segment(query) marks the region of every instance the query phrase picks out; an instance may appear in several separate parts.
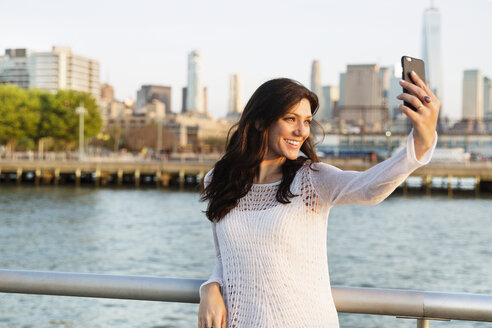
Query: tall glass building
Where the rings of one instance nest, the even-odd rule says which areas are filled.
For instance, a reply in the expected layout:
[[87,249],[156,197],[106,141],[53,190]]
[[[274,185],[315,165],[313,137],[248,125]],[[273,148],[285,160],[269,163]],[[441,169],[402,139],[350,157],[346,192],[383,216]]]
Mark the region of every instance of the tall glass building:
[[205,98],[202,81],[201,59],[201,55],[199,51],[195,50],[190,53],[188,57],[188,84],[186,92],[186,103],[185,110],[186,112],[193,111],[199,113],[205,113],[204,102],[204,96]]
[[311,91],[315,93],[318,97],[319,107],[318,111],[316,115],[317,119],[321,120],[327,118],[325,111],[325,107],[323,94],[323,90],[321,80],[321,75],[320,64],[318,60],[314,60],[312,63],[311,76]]
[[425,10],[423,21],[423,34],[422,57],[425,62],[426,72],[426,79],[435,95],[442,101],[442,65],[441,44],[440,21],[440,14],[437,8],[432,7]]

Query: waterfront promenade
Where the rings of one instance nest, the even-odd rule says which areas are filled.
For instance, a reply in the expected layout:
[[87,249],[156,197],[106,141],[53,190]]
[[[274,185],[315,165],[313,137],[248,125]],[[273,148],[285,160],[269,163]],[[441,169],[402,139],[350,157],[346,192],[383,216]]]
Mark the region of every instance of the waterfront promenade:
[[[214,159],[184,158],[180,159],[157,161],[127,161],[107,160],[63,161],[37,160],[1,160],[0,165],[0,184],[9,183],[54,184],[92,184],[96,186],[115,185],[152,185],[166,187],[172,185],[183,187],[185,185],[196,185],[207,171],[213,167]],[[449,188],[451,188],[451,178],[471,178],[475,179],[477,190],[492,191],[492,162],[441,162],[431,163],[413,172],[411,176],[421,178],[423,188],[429,188],[433,178],[437,177],[447,179]],[[356,159],[352,160],[336,159],[325,159],[324,162],[332,164],[344,170],[364,171],[377,163],[365,161]]]

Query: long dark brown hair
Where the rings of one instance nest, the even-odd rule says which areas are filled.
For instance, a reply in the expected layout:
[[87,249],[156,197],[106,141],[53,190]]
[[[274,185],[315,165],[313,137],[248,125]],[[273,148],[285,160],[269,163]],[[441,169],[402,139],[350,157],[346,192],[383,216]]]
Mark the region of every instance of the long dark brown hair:
[[[268,147],[268,128],[288,112],[287,111],[304,99],[309,100],[312,116],[316,113],[319,105],[317,96],[297,81],[285,78],[279,78],[265,82],[255,91],[246,105],[238,123],[231,128],[228,135],[225,154],[215,165],[211,180],[207,187],[202,191],[201,201],[209,200],[206,212],[207,218],[211,221],[217,222],[221,219],[238,204],[239,199],[245,196],[249,191],[253,183],[254,178],[258,177],[260,165],[267,153]],[[298,169],[307,161],[319,162],[311,136],[304,141],[300,149],[305,156],[301,156],[294,160],[286,159],[282,166],[282,180],[277,191],[276,198],[279,202],[285,204],[290,203],[289,199],[296,196],[290,190],[290,186]]]

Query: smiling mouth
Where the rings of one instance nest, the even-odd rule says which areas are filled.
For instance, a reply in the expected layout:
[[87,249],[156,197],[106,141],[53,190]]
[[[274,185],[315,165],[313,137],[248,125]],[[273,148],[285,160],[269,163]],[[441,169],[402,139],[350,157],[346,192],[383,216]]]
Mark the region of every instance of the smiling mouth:
[[284,139],[286,142],[287,143],[290,145],[297,147],[299,147],[300,143],[299,141],[292,140],[288,139]]

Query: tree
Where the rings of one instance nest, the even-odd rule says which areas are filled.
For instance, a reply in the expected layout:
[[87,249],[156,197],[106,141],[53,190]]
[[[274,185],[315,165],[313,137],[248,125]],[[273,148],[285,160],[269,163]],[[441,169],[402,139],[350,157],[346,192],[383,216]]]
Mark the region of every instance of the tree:
[[68,151],[72,147],[74,142],[78,140],[79,132],[79,118],[75,111],[77,107],[83,104],[88,113],[84,117],[84,138],[91,138],[95,136],[100,132],[102,125],[102,120],[99,109],[94,98],[89,94],[82,92],[70,90],[61,90],[54,96],[51,108],[52,113],[46,116],[46,124],[51,124],[55,129],[51,131],[51,136],[57,139],[65,140]]
[[26,90],[10,85],[0,86],[0,142],[7,142],[7,153],[14,151],[16,141],[22,139],[33,138],[36,133],[36,127],[39,121],[39,110],[38,112],[39,103],[36,97],[31,98]]
[[79,118],[74,109],[83,104],[88,113],[84,116],[84,138],[91,138],[98,134],[101,129],[102,121],[99,109],[94,98],[89,94],[85,92],[61,90],[55,95],[48,92],[34,89],[27,91],[16,86],[6,85],[0,87],[0,142],[7,142],[7,152],[13,151],[16,142],[22,140],[23,144],[32,144],[32,140],[38,143],[38,151],[42,152],[43,139],[50,137],[65,142],[66,147],[70,149],[74,141],[78,140],[79,132]]
[[38,151],[41,159],[44,149],[44,143],[45,139],[52,136],[52,131],[55,131],[59,128],[60,120],[52,108],[53,105],[54,95],[48,92],[43,91],[36,89],[29,89],[29,97],[32,99],[37,99],[37,105],[36,107],[39,114],[39,119],[38,123],[36,127],[36,132],[33,138],[37,145]]

